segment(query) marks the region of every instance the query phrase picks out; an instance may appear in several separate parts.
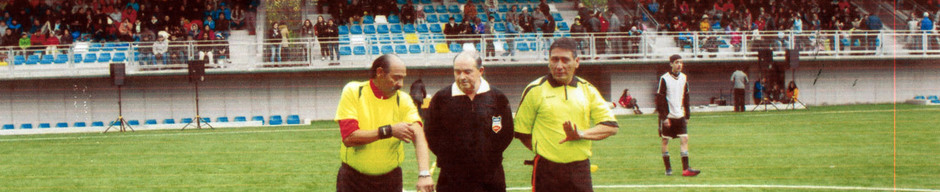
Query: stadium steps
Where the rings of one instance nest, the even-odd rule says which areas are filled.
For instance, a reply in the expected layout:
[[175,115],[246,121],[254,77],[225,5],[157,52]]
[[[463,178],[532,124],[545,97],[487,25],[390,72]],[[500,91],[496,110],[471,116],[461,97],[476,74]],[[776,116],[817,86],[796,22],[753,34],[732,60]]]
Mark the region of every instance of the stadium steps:
[[258,52],[258,46],[230,46],[233,45],[248,45],[252,44],[256,42],[260,36],[250,36],[247,30],[233,30],[228,40],[230,53],[245,53],[243,54],[230,54],[232,63],[228,65],[233,68],[248,68],[256,62],[261,62],[260,57],[261,53]]

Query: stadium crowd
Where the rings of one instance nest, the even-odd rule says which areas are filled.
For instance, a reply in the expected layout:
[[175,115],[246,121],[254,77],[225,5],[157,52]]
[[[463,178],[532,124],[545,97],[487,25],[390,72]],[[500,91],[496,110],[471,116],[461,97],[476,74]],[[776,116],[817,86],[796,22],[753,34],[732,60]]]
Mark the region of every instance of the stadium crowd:
[[174,45],[181,45],[190,40],[199,40],[197,49],[205,54],[214,52],[218,55],[226,55],[225,47],[217,45],[226,41],[220,41],[211,43],[206,41],[226,39],[232,30],[252,28],[260,0],[185,0],[181,1],[167,0],[41,0],[11,0],[0,2],[0,37],[0,46],[7,50],[18,50],[24,55],[34,54],[36,50],[46,50],[45,54],[63,53],[56,50],[76,42],[92,42],[96,43],[117,42],[135,42],[148,47],[140,49],[144,60],[153,55],[160,56],[165,63],[167,55],[182,62],[185,57],[182,50],[173,50]]

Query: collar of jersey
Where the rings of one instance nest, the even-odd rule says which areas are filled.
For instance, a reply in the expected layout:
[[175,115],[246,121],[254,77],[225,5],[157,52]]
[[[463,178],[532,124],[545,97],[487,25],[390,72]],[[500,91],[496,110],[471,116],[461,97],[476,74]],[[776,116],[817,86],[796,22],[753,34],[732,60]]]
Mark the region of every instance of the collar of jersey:
[[[544,78],[547,78],[547,80],[553,88],[562,86],[563,85],[561,82],[557,82],[551,75],[548,75]],[[577,87],[580,78],[579,78],[576,76],[574,76],[572,80],[567,84],[568,86]]]
[[[489,91],[490,90],[490,86],[486,80],[481,78],[480,87],[477,89],[476,94],[481,94]],[[452,85],[452,92],[451,92],[453,97],[466,95],[465,93],[460,90],[456,82]]]

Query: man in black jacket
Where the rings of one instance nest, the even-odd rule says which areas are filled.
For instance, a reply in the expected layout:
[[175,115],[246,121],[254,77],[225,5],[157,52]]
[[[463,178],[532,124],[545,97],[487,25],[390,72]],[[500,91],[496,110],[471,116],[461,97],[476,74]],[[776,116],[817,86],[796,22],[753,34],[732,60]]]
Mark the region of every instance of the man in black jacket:
[[428,140],[429,148],[436,154],[438,165],[441,169],[437,189],[441,191],[506,191],[504,171],[502,166],[503,152],[511,142],[514,133],[513,118],[507,97],[500,91],[492,87],[481,77],[483,73],[482,60],[476,52],[466,51],[457,55],[454,61],[454,69],[455,83],[440,90],[434,95],[431,101],[425,128]]

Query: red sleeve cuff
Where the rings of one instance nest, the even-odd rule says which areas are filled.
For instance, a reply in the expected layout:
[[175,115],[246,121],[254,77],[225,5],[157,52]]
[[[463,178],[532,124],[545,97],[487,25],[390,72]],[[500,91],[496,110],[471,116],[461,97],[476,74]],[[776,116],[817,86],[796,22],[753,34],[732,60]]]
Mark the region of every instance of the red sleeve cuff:
[[342,138],[344,140],[350,135],[354,132],[359,129],[358,121],[354,119],[345,119],[343,120],[339,120],[338,123],[339,124]]

